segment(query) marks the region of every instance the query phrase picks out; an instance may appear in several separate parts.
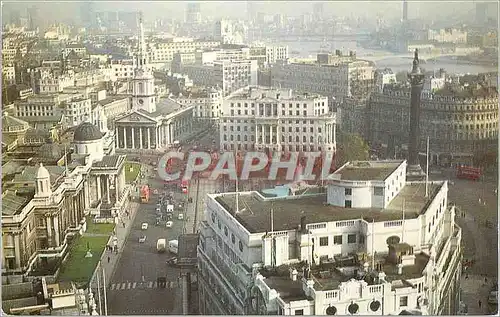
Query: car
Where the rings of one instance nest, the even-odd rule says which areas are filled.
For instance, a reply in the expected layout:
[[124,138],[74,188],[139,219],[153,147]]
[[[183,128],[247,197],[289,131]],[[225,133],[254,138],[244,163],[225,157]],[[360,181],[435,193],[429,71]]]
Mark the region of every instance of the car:
[[143,230],[147,230],[148,228],[148,223],[145,222],[141,224],[141,229]]
[[173,222],[171,221],[167,221],[166,223],[166,227],[169,228],[171,228],[173,226]]
[[491,304],[497,305],[498,303],[498,291],[491,291],[488,298],[488,303]]
[[173,266],[178,266],[178,261],[177,257],[174,257],[170,258],[170,259],[166,261],[168,265]]
[[183,220],[184,219],[184,215],[181,213],[179,213],[178,216],[178,220]]
[[146,240],[146,236],[144,235],[142,236],[140,236],[139,239],[139,243],[144,243]]

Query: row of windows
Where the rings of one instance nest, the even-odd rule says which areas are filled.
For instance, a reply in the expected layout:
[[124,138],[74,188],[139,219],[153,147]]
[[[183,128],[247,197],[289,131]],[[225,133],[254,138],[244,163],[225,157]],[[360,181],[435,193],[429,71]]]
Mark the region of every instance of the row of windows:
[[[307,145],[284,145],[280,144],[282,145],[277,145],[277,149],[281,148],[281,150],[286,151],[301,151],[305,152],[312,151],[322,151],[322,147],[321,146]],[[238,150],[256,150],[257,148],[255,143],[251,144],[237,144],[237,146],[236,146]],[[234,144],[230,143],[232,144],[223,144],[223,146],[222,146],[224,150],[234,150],[235,148]],[[333,147],[328,147],[328,150],[331,151]]]
[[[242,141],[246,142],[249,141],[247,135],[243,135],[243,141],[240,135],[236,135],[236,141]],[[272,139],[268,136],[267,136],[264,143],[276,143],[278,138],[274,137]],[[293,138],[290,134],[288,137],[288,142],[297,142],[297,143],[301,142],[299,136],[295,136],[295,141],[293,141]],[[309,139],[309,143],[313,143],[315,142],[314,137],[315,136],[310,136]],[[233,141],[235,140],[234,135],[231,134],[229,137],[229,141]],[[255,139],[254,135],[250,135],[250,141],[254,143]],[[321,143],[323,140],[320,135],[317,139],[317,143]],[[223,141],[228,141],[228,137],[225,133],[223,136]],[[304,136],[302,138],[302,142],[305,143],[307,142],[307,138],[308,137]],[[285,143],[285,136],[281,136],[281,142]],[[259,137],[259,141],[263,138]]]
[[[272,130],[267,129],[267,131],[277,132],[278,131],[277,127],[273,128],[271,127]],[[317,127],[316,132],[318,133],[322,133],[322,129],[321,127]],[[243,132],[247,132],[249,126],[243,126]],[[295,131],[296,133],[300,133],[300,129],[299,127],[295,127]],[[307,129],[306,127],[302,127],[302,131],[303,133],[307,133]],[[250,126],[250,131],[253,132],[255,131],[255,126]],[[234,126],[230,125],[229,127],[229,131],[234,131]],[[240,132],[241,131],[241,127],[240,126],[236,126],[236,131]],[[314,133],[314,127],[310,127],[309,130],[310,133]],[[223,131],[225,132],[228,130],[226,125],[223,126]],[[288,127],[288,132],[293,132],[291,126]],[[285,132],[285,128],[283,125],[281,128],[281,132]],[[262,131],[258,127],[258,132]]]
[[[278,124],[293,124],[294,121],[296,125],[301,124],[308,124],[308,123],[312,125],[318,124],[318,121],[312,120],[278,120]],[[225,123],[233,123],[237,124],[248,123],[255,123],[255,120],[251,120],[231,119],[223,119],[222,122]]]
[[[259,103],[259,109],[263,109],[261,108],[266,107],[272,106],[274,108],[272,109],[277,109],[278,104],[267,104]],[[234,109],[235,105],[239,108],[242,107],[242,103],[237,102],[239,103],[230,103],[230,107]],[[243,103],[244,107],[248,109],[249,104],[247,103]],[[304,109],[307,109],[308,105],[307,103],[304,103],[303,106]],[[300,109],[300,103],[296,103],[295,107]],[[288,106],[289,108],[293,108],[293,103],[289,103]],[[251,107],[255,107],[256,103],[250,103]],[[314,106],[320,106],[320,105],[319,101],[318,103],[314,103]],[[286,107],[286,103],[281,103],[282,107]],[[321,102],[321,106],[325,107],[325,103]]]
[[[365,242],[365,236],[361,235],[360,234],[358,239],[356,234],[348,234],[347,237],[347,241],[345,241],[349,244],[353,244],[357,243],[364,244]],[[344,240],[344,235],[334,235],[333,238],[333,245],[341,245],[345,243]],[[330,237],[326,236],[324,237],[320,237],[319,240],[319,245],[322,246],[329,246],[330,244]]]

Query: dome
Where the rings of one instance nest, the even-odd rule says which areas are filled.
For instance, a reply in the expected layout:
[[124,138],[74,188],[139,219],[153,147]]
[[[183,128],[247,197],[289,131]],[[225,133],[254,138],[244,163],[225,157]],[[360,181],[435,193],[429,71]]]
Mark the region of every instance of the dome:
[[48,143],[43,145],[39,148],[39,152],[41,157],[49,160],[57,160],[61,159],[62,156],[63,158],[64,152],[63,150],[58,144],[54,143]]
[[50,180],[50,174],[46,168],[44,167],[42,163],[40,163],[40,165],[37,171],[36,178],[39,179],[44,179],[49,178]]
[[74,136],[73,141],[78,142],[93,141],[102,139],[103,134],[100,131],[98,127],[93,124],[89,122],[84,122],[77,127],[74,132]]

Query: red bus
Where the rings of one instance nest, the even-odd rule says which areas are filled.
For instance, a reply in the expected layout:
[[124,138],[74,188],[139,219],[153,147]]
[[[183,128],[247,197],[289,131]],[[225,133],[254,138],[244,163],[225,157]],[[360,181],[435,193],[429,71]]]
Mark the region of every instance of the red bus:
[[188,186],[189,182],[190,181],[182,179],[184,180],[181,181],[181,188],[183,193],[186,194],[188,193]]
[[462,165],[457,167],[457,178],[462,179],[479,180],[482,175],[482,172],[480,168],[476,168],[469,166]]
[[144,185],[141,187],[140,194],[141,202],[145,203],[149,202],[150,192],[150,190],[149,185]]

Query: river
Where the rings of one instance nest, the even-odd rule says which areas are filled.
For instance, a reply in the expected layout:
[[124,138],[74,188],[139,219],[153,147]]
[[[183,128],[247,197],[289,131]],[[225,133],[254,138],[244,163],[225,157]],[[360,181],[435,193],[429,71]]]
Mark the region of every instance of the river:
[[[314,58],[320,50],[333,52],[337,49],[342,50],[345,54],[350,50],[355,51],[359,59],[371,60],[372,56],[384,54],[390,55],[383,59],[377,58],[376,64],[378,68],[391,68],[394,72],[409,71],[412,65],[412,54],[408,53],[408,58],[397,56],[390,57],[395,53],[381,50],[367,49],[362,47],[355,41],[334,41],[301,42],[299,38],[278,42],[270,40],[264,42],[274,45],[288,45],[290,57]],[[498,66],[483,64],[471,64],[466,61],[454,60],[449,57],[440,57],[421,65],[426,71],[438,70],[443,67],[448,73],[461,74],[473,74],[489,72],[498,72]]]

